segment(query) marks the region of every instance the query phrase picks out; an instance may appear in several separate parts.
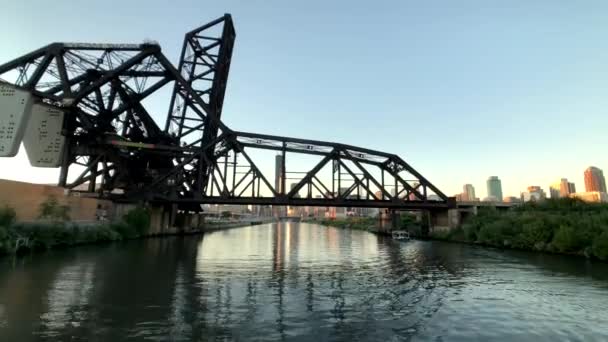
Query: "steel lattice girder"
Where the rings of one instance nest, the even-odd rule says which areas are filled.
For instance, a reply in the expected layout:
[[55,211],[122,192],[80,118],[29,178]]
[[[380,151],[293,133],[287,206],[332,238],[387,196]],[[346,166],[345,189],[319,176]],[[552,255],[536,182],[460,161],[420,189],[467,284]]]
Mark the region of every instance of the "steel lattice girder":
[[[210,203],[376,207],[404,209],[445,207],[453,204],[443,193],[402,159],[395,155],[353,146],[328,142],[232,131],[221,120],[222,108],[236,33],[230,15],[224,16],[186,34],[178,67],[174,68],[155,43],[137,44],[90,44],[54,43],[0,66],[0,77],[12,74],[12,81],[0,80],[31,92],[41,102],[61,108],[66,114],[63,133],[67,141],[59,184],[71,189],[88,183],[88,192],[97,196],[128,201],[143,200],[189,204]],[[318,156],[322,160],[311,165],[290,191],[285,191],[286,172],[283,161],[280,187],[270,184],[271,175],[263,172],[249,154],[262,150],[279,151],[284,161],[287,154]],[[164,129],[160,129],[141,102],[169,83],[174,84]],[[72,183],[67,184],[67,170],[76,164],[84,170]],[[331,184],[318,173],[331,164]],[[435,200],[429,200],[429,191],[437,196]],[[415,179],[403,179],[404,172]],[[321,194],[321,198],[313,198],[313,192]]]

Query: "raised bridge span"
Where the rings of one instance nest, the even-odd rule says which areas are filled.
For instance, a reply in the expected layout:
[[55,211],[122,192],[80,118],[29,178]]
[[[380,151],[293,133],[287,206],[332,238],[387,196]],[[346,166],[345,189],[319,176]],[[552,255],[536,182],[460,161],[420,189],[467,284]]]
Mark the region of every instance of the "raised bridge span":
[[[129,44],[53,43],[0,65],[0,157],[15,157],[22,141],[32,166],[61,168],[58,185],[86,195],[121,202],[145,202],[153,204],[173,204],[186,211],[200,211],[202,203],[307,206],[366,207],[387,208],[391,210],[444,210],[456,206],[454,202],[398,155],[340,143],[235,131],[222,122],[222,111],[236,34],[231,16],[227,14],[186,34],[177,68],[168,60],[157,43]],[[166,102],[166,114],[159,113],[158,101]]]

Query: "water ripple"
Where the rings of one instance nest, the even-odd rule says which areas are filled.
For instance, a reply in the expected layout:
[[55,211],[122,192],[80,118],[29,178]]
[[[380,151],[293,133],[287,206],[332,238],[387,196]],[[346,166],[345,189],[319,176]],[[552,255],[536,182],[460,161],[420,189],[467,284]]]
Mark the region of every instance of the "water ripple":
[[359,231],[342,230],[307,224],[279,224],[221,231],[197,237],[137,241],[110,247],[94,247],[51,253],[26,259],[20,264],[0,264],[0,341],[112,340],[159,341],[245,340],[344,341],[469,341],[473,340],[608,341],[608,264],[590,264],[586,261],[516,252],[504,252],[454,244],[414,241],[403,243]]

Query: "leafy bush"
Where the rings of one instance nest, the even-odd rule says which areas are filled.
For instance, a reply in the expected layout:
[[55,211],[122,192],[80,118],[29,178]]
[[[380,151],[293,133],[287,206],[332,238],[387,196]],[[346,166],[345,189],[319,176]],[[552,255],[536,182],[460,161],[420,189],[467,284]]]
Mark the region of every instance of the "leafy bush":
[[461,227],[457,227],[459,228],[449,230],[448,239],[456,241],[465,241],[465,235],[464,231]]
[[97,241],[98,235],[97,231],[98,227],[94,229],[90,227],[77,227],[75,230],[76,237],[77,243],[83,244],[86,243],[91,243]]
[[478,229],[478,225],[474,223],[467,223],[462,226],[463,229],[464,241],[471,242],[476,242],[477,240]]
[[89,225],[83,226],[59,221],[68,219],[67,210],[52,197],[40,206],[40,216],[51,221],[32,223],[15,223],[15,211],[7,207],[0,208],[0,254],[17,252],[17,249],[43,249],[89,243],[115,241],[123,239],[131,239],[136,238],[147,233],[150,226],[150,216],[148,210],[141,208],[136,208],[128,212],[121,221],[103,225]]
[[39,211],[39,218],[44,219],[55,221],[67,221],[70,219],[69,215],[70,207],[66,205],[61,205],[55,196],[50,196],[47,200],[40,204]]
[[542,221],[543,220],[536,220],[524,223],[522,225],[521,233],[515,237],[514,243],[514,247],[518,248],[527,249],[537,249],[542,246],[550,242],[553,236],[553,229]]
[[133,239],[138,237],[139,236],[135,227],[128,224],[124,222],[115,222],[110,225],[110,228],[114,231],[118,233],[123,239]]
[[5,226],[0,226],[0,254],[3,254],[8,252],[10,240],[9,237],[8,230]]
[[96,237],[98,241],[116,241],[121,239],[122,238],[120,234],[109,226],[105,225],[100,227],[97,231]]
[[469,217],[461,226],[460,230],[453,230],[451,234],[446,235],[447,239],[456,241],[477,242],[498,247],[503,247],[554,252],[592,256],[608,259],[608,228],[608,204],[586,203],[579,199],[566,199],[549,200],[538,203],[527,203],[507,211],[498,211],[493,208],[480,208],[478,215]]
[[48,249],[55,246],[62,246],[74,244],[73,235],[65,225],[60,223],[37,223],[33,224],[20,224],[13,226],[13,229],[17,238],[27,238],[30,242],[30,248],[37,249]]
[[6,205],[4,207],[0,208],[0,226],[4,227],[8,227],[15,222],[16,217],[16,213],[14,209]]
[[561,225],[557,231],[552,241],[552,245],[560,252],[574,252],[578,251],[581,246],[581,241],[579,236],[573,227],[569,225]]
[[126,224],[136,232],[136,235],[144,235],[148,232],[150,225],[150,215],[147,209],[140,207],[131,210],[126,214],[124,215],[123,219]]
[[601,235],[597,238],[595,240],[593,244],[592,249],[593,255],[602,260],[608,260],[608,230],[604,230]]

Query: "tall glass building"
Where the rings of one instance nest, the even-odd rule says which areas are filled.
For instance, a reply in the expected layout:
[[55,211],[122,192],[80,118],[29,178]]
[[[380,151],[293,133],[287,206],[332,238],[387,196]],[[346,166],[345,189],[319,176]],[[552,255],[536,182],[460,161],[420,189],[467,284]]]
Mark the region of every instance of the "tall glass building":
[[463,199],[469,201],[476,201],[475,190],[472,184],[465,184],[463,187]]
[[497,201],[502,201],[503,199],[502,187],[500,179],[496,176],[490,176],[486,182],[487,186],[487,189],[488,197],[491,198],[495,199]]

